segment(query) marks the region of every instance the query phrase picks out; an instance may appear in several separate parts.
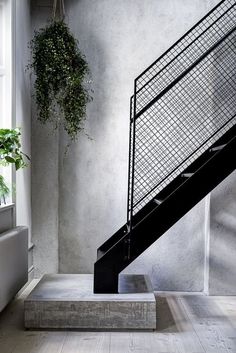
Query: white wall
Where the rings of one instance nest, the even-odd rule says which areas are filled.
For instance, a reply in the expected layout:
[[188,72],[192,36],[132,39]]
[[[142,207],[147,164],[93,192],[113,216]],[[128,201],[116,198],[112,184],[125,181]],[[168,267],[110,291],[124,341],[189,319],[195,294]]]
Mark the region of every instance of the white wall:
[[[13,125],[13,119],[12,108],[13,104],[12,95],[12,83],[13,79],[12,70],[12,59],[13,55],[12,36],[14,31],[13,27],[14,20],[12,19],[14,11],[13,12],[14,4],[12,0],[0,0],[0,128],[7,128],[11,129]],[[6,183],[9,187],[11,189],[13,179],[12,166],[0,166],[0,173],[3,177]],[[7,197],[6,195],[5,200],[7,204],[12,202],[12,197],[11,193]],[[11,223],[15,224],[15,217],[13,217]]]

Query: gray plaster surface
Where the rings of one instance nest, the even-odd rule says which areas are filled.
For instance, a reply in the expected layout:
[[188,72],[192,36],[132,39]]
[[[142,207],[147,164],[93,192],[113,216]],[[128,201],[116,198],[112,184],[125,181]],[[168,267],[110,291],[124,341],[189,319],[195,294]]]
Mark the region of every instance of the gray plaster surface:
[[204,277],[204,250],[205,244],[204,240],[205,222],[205,200],[203,200],[193,209],[189,212],[177,223],[141,255],[141,256],[125,269],[123,273],[141,273],[144,268],[149,277],[155,290],[176,291],[182,291],[183,289],[187,291],[203,291]]
[[93,294],[93,275],[84,275],[86,274],[75,275],[60,274],[58,275],[45,275],[38,284],[25,301],[25,328],[70,328],[93,329],[156,329],[156,303],[154,294],[151,288],[149,279],[143,275],[121,275],[119,282],[119,294]]
[[[213,6],[217,1],[196,0],[192,1],[180,0],[122,0],[80,1],[72,0],[67,2],[67,11],[71,28],[80,41],[80,47],[86,55],[92,74],[94,94],[94,100],[88,107],[88,117],[85,127],[93,141],[80,134],[77,144],[72,146],[67,158],[61,158],[60,177],[59,242],[59,271],[63,273],[93,273],[93,264],[96,259],[96,249],[126,222],[127,180],[129,118],[129,102],[127,98],[133,94],[133,79],[172,44]],[[149,274],[156,290],[176,290],[199,291],[203,289],[204,244],[204,202],[198,206],[174,227],[139,259],[135,263],[130,270]]]
[[[54,273],[58,272],[58,216],[59,198],[58,175],[58,156],[59,152],[58,131],[52,131],[49,125],[41,125],[36,118],[36,108],[32,97],[32,156],[31,160],[32,176],[32,241],[35,245],[34,258],[35,276],[38,277],[45,273]],[[45,3],[43,3],[43,7],[37,8],[34,1],[31,2],[32,8],[32,31],[46,24],[48,16],[48,7],[44,7]]]
[[[133,91],[133,81],[135,77],[170,46],[215,5],[219,0],[96,0],[67,0],[66,5],[67,20],[71,29],[80,42],[80,48],[86,56],[92,74],[93,102],[89,104],[85,130],[92,139],[81,133],[77,142],[71,145],[67,156],[63,155],[67,139],[63,132],[50,133],[49,127],[42,127],[35,119],[35,110],[33,105],[32,142],[32,208],[34,252],[34,260],[37,276],[48,272],[75,273],[92,273],[97,248],[126,222],[127,176],[129,120],[129,98]],[[235,260],[236,256],[234,228],[236,198],[234,190],[235,177],[230,177],[212,193],[211,212],[206,214],[205,200],[197,205],[126,270],[127,273],[145,273],[149,275],[156,290],[203,291],[206,272],[206,264],[209,260],[209,289],[211,293],[236,293],[235,274]],[[52,11],[52,2],[48,0],[32,1],[32,29],[43,26]],[[210,224],[210,253],[205,252],[206,230],[209,214],[211,219]]]
[[[92,74],[94,94],[94,100],[88,107],[88,117],[85,127],[92,140],[81,135],[77,144],[72,147],[66,159],[61,152],[60,182],[59,186],[60,198],[59,221],[59,271],[63,273],[93,273],[93,264],[96,259],[96,249],[126,222],[127,180],[129,117],[129,101],[126,99],[132,95],[134,78],[207,12],[214,3],[201,0],[188,1],[182,0],[132,0],[72,1],[67,1],[67,11],[71,28],[80,41],[80,45],[87,58]],[[148,273],[156,290],[174,290],[201,291],[203,287],[204,265],[204,202],[198,206],[157,242],[132,265],[131,273]]]
[[212,192],[211,205],[210,233],[209,266],[209,294],[214,295],[236,295],[236,200],[236,170],[226,179]]

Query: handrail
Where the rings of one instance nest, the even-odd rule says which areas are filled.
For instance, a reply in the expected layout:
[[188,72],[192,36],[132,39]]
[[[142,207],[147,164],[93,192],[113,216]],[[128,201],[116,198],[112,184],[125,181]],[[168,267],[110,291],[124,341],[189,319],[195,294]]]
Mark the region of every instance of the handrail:
[[153,62],[144,70],[137,76],[136,80],[137,80],[159,61],[167,54],[178,44],[189,34],[202,22],[211,14],[225,2],[225,0],[222,0],[214,7],[202,18],[193,26],[181,37],[171,46],[159,57]]
[[205,58],[215,49],[223,42],[235,31],[236,27],[235,25],[232,29],[215,44],[211,47],[200,57],[181,74],[170,84],[160,93],[153,99],[141,110],[136,114],[135,113],[134,119],[136,119],[143,114],[147,110],[165,94],[182,79],[197,65]]
[[[229,12],[235,5],[236,4],[233,4],[220,16],[209,26],[194,39],[194,41],[190,42],[183,50],[183,51],[178,53],[175,57],[159,70],[154,76],[150,78],[150,80],[146,82],[143,86],[136,91],[136,95],[137,94],[142,91],[144,87],[145,87],[152,82],[153,79],[155,78],[181,55],[195,42],[213,26],[222,18],[226,15],[225,14]],[[168,51],[163,54],[146,70],[140,75],[136,78],[136,81],[147,71],[161,59],[170,49]],[[174,44],[174,47],[180,41],[184,38],[185,34],[183,37]],[[194,28],[197,26],[194,26],[190,31]],[[219,5],[219,4],[215,7],[217,8]],[[187,32],[186,35],[190,33],[188,32]],[[200,23],[202,20],[198,22]],[[224,1],[226,0],[222,0]]]

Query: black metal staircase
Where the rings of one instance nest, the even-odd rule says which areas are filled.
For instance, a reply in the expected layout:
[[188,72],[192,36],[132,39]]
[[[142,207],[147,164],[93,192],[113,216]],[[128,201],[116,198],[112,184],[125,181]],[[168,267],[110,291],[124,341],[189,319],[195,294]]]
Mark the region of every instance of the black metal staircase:
[[118,274],[132,262],[213,189],[236,168],[236,50],[236,0],[223,0],[157,60],[135,79],[134,95],[131,99],[130,120],[130,142],[127,223],[98,249],[97,258],[94,268],[94,293],[118,293]]

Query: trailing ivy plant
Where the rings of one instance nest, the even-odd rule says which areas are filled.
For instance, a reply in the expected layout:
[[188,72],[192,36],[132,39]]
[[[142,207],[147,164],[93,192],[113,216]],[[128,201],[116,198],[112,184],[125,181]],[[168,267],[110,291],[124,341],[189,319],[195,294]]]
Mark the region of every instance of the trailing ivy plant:
[[[16,128],[17,129],[0,129],[0,166],[14,165],[16,170],[23,168],[27,166],[26,159],[30,160],[29,156],[28,156],[21,151],[21,147],[20,138],[21,134],[20,129]],[[5,197],[10,193],[10,189],[6,184],[4,179],[2,175],[0,175],[0,205],[2,198],[5,204]]]
[[35,96],[38,113],[38,119],[44,124],[51,121],[56,129],[61,122],[72,141],[77,138],[78,133],[82,128],[82,123],[86,117],[86,105],[92,99],[87,88],[85,86],[85,78],[89,73],[89,69],[85,58],[81,53],[78,46],[78,42],[73,36],[65,22],[61,19],[53,19],[47,26],[36,31],[30,45],[32,56],[32,61],[29,66],[34,72],[36,77],[34,86],[35,88]]

